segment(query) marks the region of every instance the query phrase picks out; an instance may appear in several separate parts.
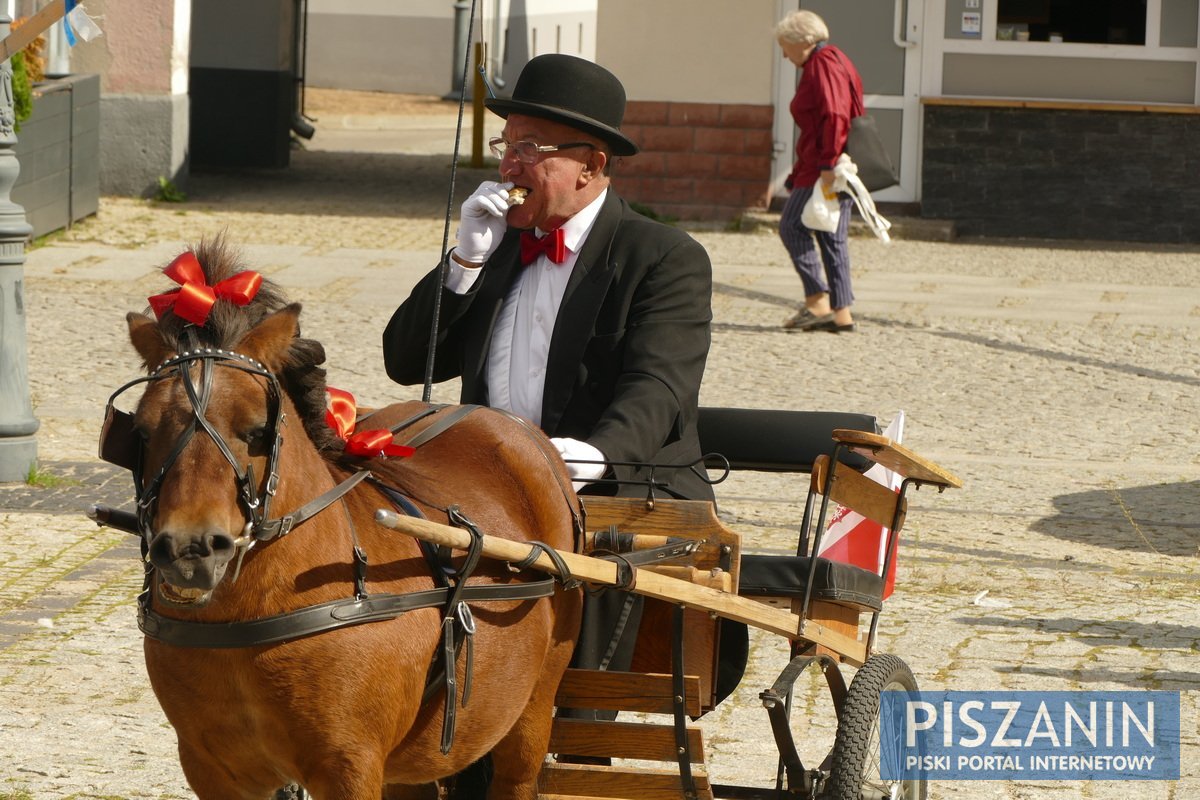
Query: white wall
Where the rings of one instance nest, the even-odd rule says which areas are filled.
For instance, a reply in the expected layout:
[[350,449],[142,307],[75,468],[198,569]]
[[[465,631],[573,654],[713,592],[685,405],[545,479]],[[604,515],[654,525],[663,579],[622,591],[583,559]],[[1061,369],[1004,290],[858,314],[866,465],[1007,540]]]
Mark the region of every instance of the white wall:
[[[455,74],[462,66],[453,64],[455,13],[453,0],[309,0],[307,83],[320,87],[434,94],[448,94]],[[560,52],[595,60],[596,0],[478,0],[471,41],[482,38],[488,45],[489,74],[494,77],[497,90],[504,93],[529,58],[542,53]]]
[[778,0],[601,0],[598,10],[596,60],[622,78],[630,100],[717,103],[772,104],[774,99],[772,82],[777,59],[781,57],[773,36]]

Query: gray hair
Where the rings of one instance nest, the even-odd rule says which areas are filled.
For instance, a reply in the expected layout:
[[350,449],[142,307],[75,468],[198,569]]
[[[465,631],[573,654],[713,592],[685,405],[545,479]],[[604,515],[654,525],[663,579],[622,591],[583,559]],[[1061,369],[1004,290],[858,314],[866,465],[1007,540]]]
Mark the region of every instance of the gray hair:
[[824,20],[814,12],[805,10],[800,10],[791,13],[776,24],[775,31],[776,38],[780,43],[784,42],[809,45],[828,40],[830,35],[828,28]]

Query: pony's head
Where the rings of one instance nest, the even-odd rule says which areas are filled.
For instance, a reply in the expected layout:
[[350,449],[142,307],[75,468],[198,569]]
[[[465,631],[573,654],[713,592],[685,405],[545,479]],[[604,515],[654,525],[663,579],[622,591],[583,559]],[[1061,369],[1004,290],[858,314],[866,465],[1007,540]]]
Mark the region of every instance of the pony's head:
[[[219,238],[196,246],[184,260],[190,266],[189,283],[177,294],[150,298],[158,319],[137,312],[127,315],[130,338],[150,374],[133,383],[147,383],[131,424],[141,443],[134,469],[139,521],[147,554],[157,571],[159,600],[181,607],[205,604],[235,557],[255,541],[279,534],[278,521],[270,519],[270,505],[278,484],[277,462],[285,419],[298,415],[318,449],[337,450],[337,439],[325,423],[324,351],[319,343],[299,336],[300,304],[291,304],[269,280],[231,300],[226,297],[228,283],[257,285],[258,276],[243,270],[235,254]],[[180,305],[188,297],[201,296],[200,311]],[[178,281],[177,260],[166,270]]]

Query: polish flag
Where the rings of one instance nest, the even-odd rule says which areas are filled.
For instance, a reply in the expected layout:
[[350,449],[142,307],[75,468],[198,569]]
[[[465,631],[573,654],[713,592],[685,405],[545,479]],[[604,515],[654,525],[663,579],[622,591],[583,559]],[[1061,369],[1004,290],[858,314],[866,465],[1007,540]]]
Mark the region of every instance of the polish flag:
[[[845,562],[881,574],[885,560],[888,529],[839,504],[835,506],[825,533],[822,537],[819,555],[834,561]],[[902,480],[901,476],[879,464],[874,464],[863,474],[898,493]],[[902,441],[905,415],[901,409],[882,434],[898,444]],[[892,546],[893,556],[885,582],[883,597],[888,598],[894,590],[896,560],[895,553],[898,542],[897,536]]]

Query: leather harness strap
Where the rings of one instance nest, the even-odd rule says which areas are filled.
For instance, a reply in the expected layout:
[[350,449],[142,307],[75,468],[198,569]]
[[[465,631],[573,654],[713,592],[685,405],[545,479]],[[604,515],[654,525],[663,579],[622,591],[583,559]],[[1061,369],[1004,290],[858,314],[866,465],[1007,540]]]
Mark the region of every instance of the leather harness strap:
[[[425,608],[444,607],[451,595],[448,587],[401,594],[378,594],[360,598],[348,598],[307,607],[290,612],[248,621],[224,623],[207,623],[166,617],[152,610],[148,592],[139,597],[138,624],[144,635],[177,647],[222,649],[248,647],[284,642],[347,626],[393,619],[408,611]],[[461,587],[458,599],[464,602],[494,600],[529,600],[551,596],[554,592],[554,578],[549,578],[523,583],[486,585]]]
[[[433,423],[407,440],[399,443],[410,447],[417,448],[433,439],[482,406],[469,404],[455,407],[448,413],[443,415]],[[401,426],[406,426],[428,414],[421,414],[414,419],[404,422]],[[444,407],[434,408],[434,412],[440,411]]]
[[292,513],[264,522],[260,529],[260,539],[268,540],[285,535],[292,529],[320,512],[347,493],[363,480],[371,475],[370,470],[362,470],[351,475],[340,483],[313,499]]

